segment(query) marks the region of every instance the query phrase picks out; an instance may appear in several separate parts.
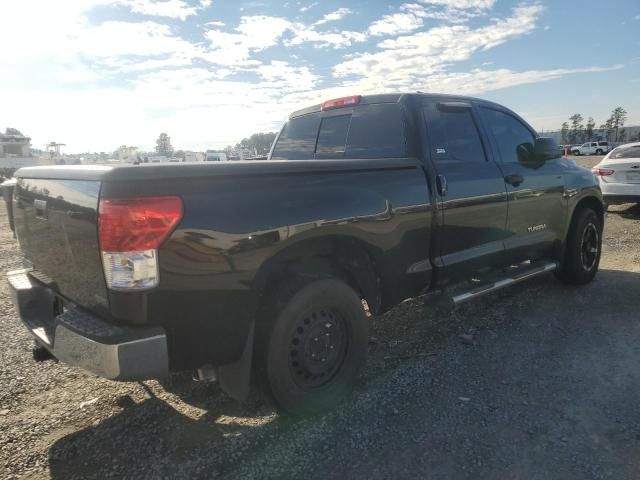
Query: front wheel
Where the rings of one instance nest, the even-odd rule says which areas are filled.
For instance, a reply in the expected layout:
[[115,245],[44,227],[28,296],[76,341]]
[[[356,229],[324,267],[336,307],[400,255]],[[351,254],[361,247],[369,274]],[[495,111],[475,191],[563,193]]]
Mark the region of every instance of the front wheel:
[[578,156],[580,155],[580,151],[578,150],[573,150],[572,153],[573,155]]
[[351,391],[353,383],[365,364],[368,346],[368,323],[360,297],[349,285],[337,279],[320,279],[295,289],[283,288],[284,298],[272,324],[266,352],[266,371],[269,387],[275,401],[282,410],[295,415],[311,414],[334,406]]
[[561,262],[560,268],[556,271],[556,276],[566,283],[578,285],[586,284],[592,280],[597,272],[601,255],[602,237],[602,224],[599,217],[592,209],[584,208],[575,213],[566,241],[564,257]]

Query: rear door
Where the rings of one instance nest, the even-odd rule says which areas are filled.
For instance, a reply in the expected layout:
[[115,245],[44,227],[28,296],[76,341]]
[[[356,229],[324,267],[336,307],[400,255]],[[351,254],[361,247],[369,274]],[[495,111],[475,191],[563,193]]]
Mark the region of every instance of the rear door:
[[566,203],[562,159],[556,159],[541,163],[531,161],[536,134],[532,129],[509,111],[490,107],[481,106],[479,110],[504,174],[504,181],[508,194],[509,203],[508,208],[507,235],[505,242],[505,249],[509,263],[513,263],[551,256],[553,248],[563,235],[566,219]]
[[441,225],[437,231],[437,254],[444,273],[442,282],[450,282],[464,279],[504,263],[503,246],[507,216],[506,191],[502,173],[496,163],[488,157],[486,147],[480,134],[471,104],[430,99],[422,105],[426,123],[429,154],[437,175],[438,202],[441,214]]

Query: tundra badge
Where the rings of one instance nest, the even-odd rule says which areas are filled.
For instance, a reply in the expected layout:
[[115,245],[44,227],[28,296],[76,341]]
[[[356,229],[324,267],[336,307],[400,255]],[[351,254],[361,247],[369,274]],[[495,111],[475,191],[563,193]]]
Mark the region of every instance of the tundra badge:
[[541,224],[537,225],[529,226],[527,229],[529,233],[531,233],[543,230],[547,228],[546,224]]

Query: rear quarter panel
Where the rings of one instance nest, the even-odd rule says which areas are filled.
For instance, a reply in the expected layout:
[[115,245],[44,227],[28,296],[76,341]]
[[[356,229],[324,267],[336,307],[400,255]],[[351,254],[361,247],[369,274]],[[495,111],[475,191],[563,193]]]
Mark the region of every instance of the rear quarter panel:
[[[195,356],[204,357],[214,350],[217,364],[229,363],[239,357],[265,285],[259,280],[265,278],[261,273],[268,260],[284,250],[306,240],[332,236],[348,237],[360,241],[374,258],[382,283],[383,303],[390,305],[417,293],[429,284],[431,268],[429,257],[432,211],[429,191],[422,165],[415,159],[341,160],[339,169],[333,168],[334,162],[308,161],[309,171],[269,171],[263,174],[225,175],[202,178],[169,179],[135,184],[136,194],[179,194],[184,200],[184,218],[160,251],[160,286],[140,301],[112,298],[112,305],[123,302],[128,312],[133,304],[146,305],[140,317],[165,326],[177,340],[176,352],[199,345],[202,352],[192,352]],[[130,195],[126,182],[103,183],[102,195],[112,196]]]

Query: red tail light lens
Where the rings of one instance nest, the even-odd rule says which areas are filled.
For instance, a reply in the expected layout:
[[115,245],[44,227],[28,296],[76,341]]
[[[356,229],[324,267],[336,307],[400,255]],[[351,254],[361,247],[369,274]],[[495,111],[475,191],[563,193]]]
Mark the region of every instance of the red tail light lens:
[[322,103],[321,108],[322,111],[338,108],[353,106],[359,104],[361,99],[361,95],[351,96],[338,98],[326,101]]
[[613,174],[615,170],[605,168],[597,167],[593,167],[592,169],[592,173],[597,176],[608,176]]
[[176,196],[164,196],[160,197],[104,198],[99,201],[99,236],[101,251],[106,252],[127,252],[157,249],[168,236],[181,219],[183,214],[183,206],[181,198]]

